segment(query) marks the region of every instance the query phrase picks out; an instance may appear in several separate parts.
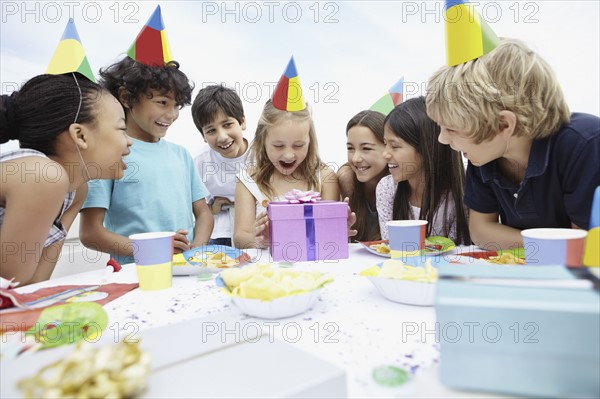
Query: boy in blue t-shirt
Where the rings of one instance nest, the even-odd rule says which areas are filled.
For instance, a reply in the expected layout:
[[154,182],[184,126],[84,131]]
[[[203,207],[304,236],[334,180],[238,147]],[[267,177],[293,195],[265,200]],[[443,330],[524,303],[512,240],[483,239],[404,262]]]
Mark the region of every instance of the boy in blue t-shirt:
[[131,152],[126,161],[127,167],[123,179],[90,182],[88,195],[81,211],[80,238],[85,246],[109,253],[122,263],[133,263],[133,247],[128,235],[138,233],[168,231],[176,232],[173,249],[177,253],[208,243],[213,226],[213,217],[205,199],[209,193],[197,174],[191,157],[185,148],[164,140],[167,130],[178,117],[181,108],[191,103],[192,86],[177,62],[172,60],[165,36],[150,34],[154,28],[164,28],[159,6],[154,13],[124,58],[100,72],[102,85],[118,99],[125,110],[127,133],[132,139]]
[[244,112],[241,100],[235,91],[220,85],[211,85],[201,90],[197,95],[192,106],[192,116],[195,124],[208,145],[194,160],[197,169],[203,181],[210,192],[209,202],[211,210],[215,218],[215,223],[209,244],[232,245],[234,201],[236,182],[236,175],[244,168],[248,143],[242,134],[246,127]]
[[548,64],[519,40],[503,39],[495,49],[477,59],[453,66],[443,67],[431,77],[428,83],[427,110],[429,116],[441,126],[439,141],[462,153],[469,161],[466,174],[464,203],[470,210],[469,225],[472,241],[480,247],[490,249],[523,247],[520,230],[530,228],[588,228],[591,207],[594,190],[600,183],[600,117],[578,113],[571,114],[555,76]]

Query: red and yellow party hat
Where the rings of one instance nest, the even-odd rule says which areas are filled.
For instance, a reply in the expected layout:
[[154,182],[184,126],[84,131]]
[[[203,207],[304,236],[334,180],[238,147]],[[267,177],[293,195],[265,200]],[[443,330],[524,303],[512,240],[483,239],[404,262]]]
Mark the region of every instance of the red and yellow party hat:
[[127,55],[134,60],[150,66],[157,66],[161,67],[173,60],[170,47],[161,13],[161,9],[159,4],[146,24],[142,29],[128,50]]
[[46,70],[47,74],[57,75],[66,73],[77,72],[81,74],[93,82],[96,82],[95,78],[87,58],[80,39],[73,19],[71,17],[68,22],[62,37]]
[[448,66],[453,66],[464,63],[478,58],[494,49],[500,42],[500,40],[490,27],[480,16],[473,6],[467,4],[462,0],[446,0],[445,11],[447,62]]
[[271,100],[274,107],[286,111],[291,111],[291,112],[304,110],[306,107],[294,59],[292,56],[288,64],[275,89]]
[[385,115],[387,115],[398,105],[403,102],[403,89],[404,77],[403,77],[395,83],[389,90],[385,95],[384,95],[370,107],[370,110],[379,112]]

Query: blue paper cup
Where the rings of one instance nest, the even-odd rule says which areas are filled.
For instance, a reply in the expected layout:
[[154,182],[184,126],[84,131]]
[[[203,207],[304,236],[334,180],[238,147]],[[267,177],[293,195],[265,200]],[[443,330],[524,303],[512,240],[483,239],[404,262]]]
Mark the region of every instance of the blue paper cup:
[[133,255],[135,260],[140,289],[149,291],[170,288],[172,284],[172,268],[174,232],[153,232],[149,233],[134,234],[129,236],[133,246]]
[[425,247],[425,241],[428,221],[424,220],[395,220],[386,222],[388,229],[390,252],[392,258],[398,258],[414,256],[418,256]]
[[521,233],[524,243],[525,256],[527,265],[553,265],[560,264],[572,267],[582,266],[585,241],[587,235],[587,231],[583,230],[564,228],[537,228],[524,230]]

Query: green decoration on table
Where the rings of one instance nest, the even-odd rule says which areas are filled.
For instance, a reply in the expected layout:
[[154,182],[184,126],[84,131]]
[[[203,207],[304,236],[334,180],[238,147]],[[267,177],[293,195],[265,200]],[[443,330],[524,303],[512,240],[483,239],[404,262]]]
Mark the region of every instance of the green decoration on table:
[[388,387],[395,387],[400,386],[404,384],[408,381],[409,377],[409,373],[405,370],[401,368],[394,366],[384,366],[373,369],[372,378],[380,385]]
[[41,343],[43,349],[55,347],[67,344],[72,344],[83,339],[90,341],[96,340],[106,328],[108,324],[108,316],[102,306],[93,302],[75,302],[55,306],[44,309],[35,325],[26,332],[26,335],[34,336],[36,341]]

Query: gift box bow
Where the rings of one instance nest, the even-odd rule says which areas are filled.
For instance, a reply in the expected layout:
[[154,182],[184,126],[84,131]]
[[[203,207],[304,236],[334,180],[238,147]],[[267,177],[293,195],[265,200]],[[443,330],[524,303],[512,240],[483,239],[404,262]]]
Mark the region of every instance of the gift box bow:
[[307,203],[315,203],[321,199],[320,193],[311,190],[309,191],[304,191],[293,189],[284,195],[284,197],[288,203],[292,204]]

